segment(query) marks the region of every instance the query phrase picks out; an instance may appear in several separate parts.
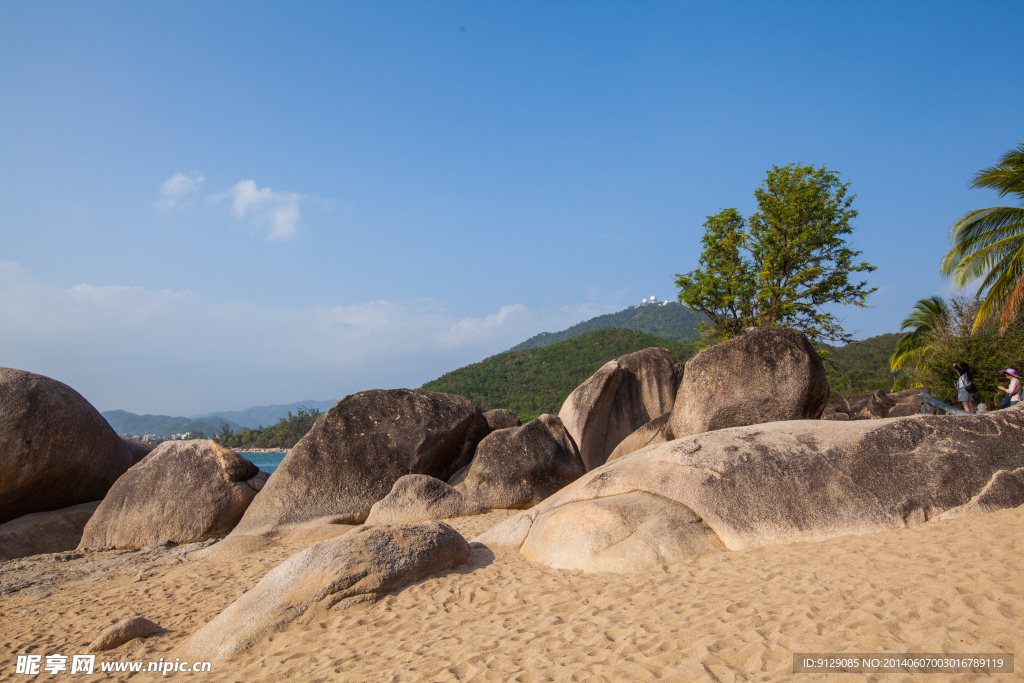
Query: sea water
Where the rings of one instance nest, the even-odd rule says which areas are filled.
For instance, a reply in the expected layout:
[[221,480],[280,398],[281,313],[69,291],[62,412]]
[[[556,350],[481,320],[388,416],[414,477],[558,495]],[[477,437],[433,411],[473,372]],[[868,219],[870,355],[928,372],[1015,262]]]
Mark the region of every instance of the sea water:
[[273,473],[285,456],[287,452],[254,452],[250,453],[241,453],[242,456],[249,460],[254,464],[262,471],[269,473]]

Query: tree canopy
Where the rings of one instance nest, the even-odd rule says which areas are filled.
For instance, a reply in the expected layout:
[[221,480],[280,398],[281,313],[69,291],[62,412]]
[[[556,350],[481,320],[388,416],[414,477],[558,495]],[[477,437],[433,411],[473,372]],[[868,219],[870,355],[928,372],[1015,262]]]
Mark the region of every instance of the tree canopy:
[[676,276],[680,302],[707,315],[711,322],[704,331],[713,340],[724,340],[742,333],[745,327],[767,325],[789,326],[803,330],[812,341],[831,340],[845,343],[853,340],[842,328],[840,319],[825,308],[832,304],[866,307],[866,299],[876,288],[868,288],[866,281],[850,282],[851,274],[876,270],[869,263],[855,260],[861,253],[850,248],[845,239],[853,230],[850,221],[858,215],[852,205],[854,198],[837,173],[823,167],[793,164],[782,167],[774,166],[754,195],[759,209],[746,221],[735,208],[724,209],[704,222],[703,250],[696,270]]
[[[953,246],[943,259],[940,268],[944,276],[952,278],[955,287],[964,287],[980,279],[981,283],[976,295],[982,300],[973,324],[976,330],[992,314],[1000,314],[1000,330],[1005,331],[1014,321],[1024,296],[1024,207],[999,206],[971,211],[960,218],[950,229],[950,240]],[[1002,157],[996,165],[982,170],[972,179],[971,188],[995,189],[1001,197],[1012,194],[1024,205],[1024,142]]]

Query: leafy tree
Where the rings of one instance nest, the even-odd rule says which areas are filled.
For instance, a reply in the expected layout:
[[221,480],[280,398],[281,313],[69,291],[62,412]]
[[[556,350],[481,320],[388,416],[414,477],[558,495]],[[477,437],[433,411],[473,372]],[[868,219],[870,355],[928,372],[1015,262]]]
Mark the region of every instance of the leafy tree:
[[282,448],[291,448],[309,431],[321,414],[319,410],[299,406],[294,416],[289,410],[286,418],[280,418],[277,424],[265,427],[261,426],[255,429],[243,428],[237,433],[224,435],[223,425],[217,441],[227,446],[236,447]]
[[937,347],[950,323],[950,310],[944,299],[937,295],[926,299],[919,300],[908,317],[901,324],[900,332],[904,333],[890,359],[890,366],[893,371],[912,365],[918,370],[926,359]]
[[747,246],[746,221],[735,208],[729,208],[707,218],[702,242],[704,249],[699,260],[700,268],[683,275],[677,275],[676,285],[680,288],[679,300],[688,306],[705,314],[711,323],[704,328],[709,337],[720,341],[740,334],[753,318],[755,289],[749,275],[753,265],[742,253]]
[[215,438],[216,440],[221,441],[233,435],[233,431],[230,426],[227,422],[222,422],[220,426],[219,430]]
[[[996,313],[1000,313],[1000,330],[1005,331],[1014,320],[1024,296],[1024,207],[1001,206],[971,211],[959,219],[950,229],[950,238],[953,246],[943,259],[940,266],[943,276],[952,277],[955,286],[963,287],[979,279],[983,280],[976,294],[982,300],[972,326],[979,328],[987,318]],[[994,189],[1000,196],[1013,195],[1024,204],[1024,142],[1002,157],[996,165],[982,170],[972,180],[971,187]]]
[[862,253],[848,248],[845,237],[853,232],[849,222],[859,214],[851,207],[856,195],[848,195],[849,183],[842,183],[838,174],[823,167],[792,165],[772,168],[754,195],[759,207],[746,226],[737,210],[728,209],[708,218],[699,269],[677,276],[680,302],[704,313],[713,321],[704,332],[714,340],[727,339],[754,325],[778,325],[800,328],[814,341],[827,339],[849,343],[853,337],[842,330],[839,318],[825,310],[830,303],[866,307],[866,299],[874,290],[865,281],[851,283],[853,273],[874,271],[875,267],[855,259]]

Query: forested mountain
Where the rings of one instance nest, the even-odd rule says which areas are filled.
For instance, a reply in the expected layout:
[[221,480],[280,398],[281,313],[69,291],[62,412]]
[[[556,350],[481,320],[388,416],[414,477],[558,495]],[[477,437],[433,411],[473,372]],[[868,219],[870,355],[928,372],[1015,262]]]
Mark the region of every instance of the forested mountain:
[[696,343],[680,343],[625,329],[608,328],[576,335],[568,340],[535,348],[508,351],[451,372],[423,385],[422,389],[455,394],[467,397],[484,410],[506,408],[515,412],[524,423],[543,413],[556,414],[569,393],[590,376],[606,362],[635,351],[654,346],[666,348],[682,362],[697,353]]
[[[829,382],[834,390],[849,396],[879,389],[888,392],[893,389],[894,381],[898,378],[889,370],[889,360],[900,338],[900,334],[888,333],[838,347],[828,347],[826,358],[826,368]],[[901,372],[899,378],[905,374]]]
[[513,347],[510,351],[519,351],[541,347],[564,341],[585,333],[608,328],[618,328],[632,330],[672,341],[683,342],[698,341],[701,337],[698,326],[707,319],[703,314],[693,311],[674,302],[663,304],[653,304],[631,307],[619,312],[596,317],[578,324],[560,332],[551,333],[543,332]]
[[202,432],[205,436],[210,437],[220,429],[221,424],[227,422],[231,429],[239,430],[239,425],[219,418],[199,419],[161,415],[139,415],[121,410],[114,410],[101,413],[115,431],[120,434],[126,434],[134,436],[152,434],[163,437],[168,437],[172,435],[191,432]]

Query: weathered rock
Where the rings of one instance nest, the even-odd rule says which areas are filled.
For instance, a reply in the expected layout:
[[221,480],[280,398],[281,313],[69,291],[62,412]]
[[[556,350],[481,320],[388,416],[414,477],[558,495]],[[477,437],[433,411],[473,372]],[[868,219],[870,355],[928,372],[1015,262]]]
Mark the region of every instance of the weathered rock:
[[335,539],[319,543],[292,557],[266,574],[260,582],[192,636],[185,646],[186,653],[193,659],[207,660],[223,658],[252,647],[270,631],[300,617],[309,610],[341,609],[375,598],[432,574],[464,564],[469,559],[469,546],[461,535],[445,523],[435,521],[411,526],[361,527]]
[[147,637],[165,631],[162,627],[155,623],[142,617],[136,617],[116,623],[101,632],[100,636],[89,645],[89,651],[96,652],[110,650],[133,639]]
[[9,368],[0,368],[0,524],[32,513],[64,508],[102,499],[110,487],[131,465],[131,455],[125,445],[102,416],[77,392],[63,383],[44,376]]
[[53,511],[34,513],[0,524],[0,561],[46,553],[55,553],[74,549],[78,546],[85,526],[99,504],[99,500]]
[[921,388],[913,388],[886,394],[887,398],[895,404],[907,403],[918,404],[920,403],[920,398]]
[[517,415],[511,411],[506,409],[494,409],[483,413],[485,419],[491,430],[503,429],[521,426],[521,422]]
[[563,404],[558,416],[577,445],[584,463],[588,470],[602,465],[621,441],[652,419],[672,410],[683,373],[682,365],[665,349],[653,347],[632,353],[605,364],[594,375],[572,392]]
[[266,486],[249,507],[234,533],[245,534],[263,533],[282,526],[328,517],[338,523],[362,524],[375,502],[385,497],[399,478],[407,474],[425,474],[445,481],[469,462],[478,443],[490,431],[482,414],[467,398],[441,393],[398,389],[367,391],[347,396],[319,418],[312,428],[285,457]]
[[895,405],[884,392],[877,390],[872,392],[856,396],[849,399],[850,410],[849,411],[851,419],[879,419],[887,417],[891,408]]
[[948,519],[973,514],[986,513],[1024,505],[1024,467],[1012,471],[1006,470],[998,470],[981,492],[966,504],[940,514],[939,519]]
[[133,437],[123,436],[120,437],[128,449],[132,457],[132,465],[136,464],[156,448],[158,444],[151,442],[142,441]]
[[837,412],[833,407],[827,407],[822,414],[820,419],[825,420],[848,421],[851,419],[849,414],[845,412]]
[[607,463],[653,444],[662,443],[673,440],[670,423],[671,412],[667,412],[643,425],[619,443],[608,458]]
[[[496,550],[518,550],[527,558],[554,566],[593,570],[652,569],[668,563],[684,552],[705,552],[715,547],[710,531],[730,550],[792,542],[813,541],[917,525],[978,498],[978,505],[1011,506],[1019,500],[1019,474],[1024,464],[1024,407],[975,416],[920,416],[874,421],[829,422],[808,420],[769,423],[698,434],[651,447],[594,470],[530,510],[510,518],[474,540]],[[616,546],[624,542],[635,548],[656,548],[630,562],[630,553],[620,553]],[[644,527],[643,520],[658,516],[676,521]],[[624,497],[623,502],[610,505],[612,498]],[[641,500],[635,493],[651,494]]]
[[625,375],[617,361],[609,361],[569,395],[561,407],[558,416],[578,447],[581,458],[587,471],[603,464],[606,458],[605,445],[611,413],[616,395]]
[[731,427],[786,420],[819,419],[831,393],[823,364],[807,337],[801,331],[778,327],[760,327],[704,350],[688,361],[670,422],[675,438]]
[[485,508],[467,498],[455,488],[430,476],[413,474],[401,477],[395,482],[390,493],[384,498],[373,505],[365,522],[366,525],[411,524],[434,520],[440,520],[486,513]]
[[586,471],[575,443],[558,417],[545,414],[521,427],[494,431],[481,441],[465,478],[456,487],[468,497],[489,509],[511,509],[531,507],[583,475]]
[[841,394],[834,393],[830,397],[825,409],[826,412],[830,411],[850,414],[850,405],[847,399]]
[[165,441],[144,459],[130,469],[115,483],[85,527],[79,547],[136,548],[167,541],[179,544],[201,541],[215,535],[230,532],[269,476],[248,460],[210,440]]
[[904,402],[898,403],[890,408],[887,413],[886,417],[906,417],[921,414],[920,400],[913,402]]

